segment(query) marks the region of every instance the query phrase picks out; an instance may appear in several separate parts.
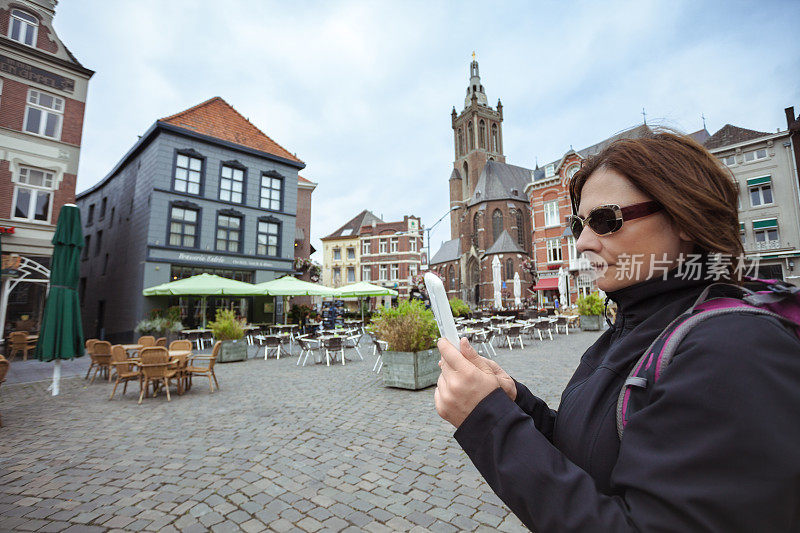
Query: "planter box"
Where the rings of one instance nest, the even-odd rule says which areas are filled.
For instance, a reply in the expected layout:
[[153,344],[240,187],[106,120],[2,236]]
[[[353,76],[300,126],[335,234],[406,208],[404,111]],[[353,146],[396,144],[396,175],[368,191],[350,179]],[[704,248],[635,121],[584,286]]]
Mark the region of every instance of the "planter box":
[[244,338],[243,339],[235,340],[222,341],[216,362],[223,363],[239,361],[243,361],[247,359],[247,342]]
[[437,348],[418,352],[406,352],[384,351],[382,373],[385,386],[414,390],[419,390],[435,385],[441,372],[438,363],[440,357]]
[[602,329],[603,319],[602,315],[580,315],[580,326],[581,330],[586,331],[598,331]]

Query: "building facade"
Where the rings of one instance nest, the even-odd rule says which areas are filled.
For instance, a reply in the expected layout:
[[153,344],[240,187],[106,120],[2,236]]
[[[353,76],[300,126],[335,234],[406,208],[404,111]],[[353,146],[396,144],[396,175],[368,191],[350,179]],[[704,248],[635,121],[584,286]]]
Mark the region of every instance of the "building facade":
[[88,81],[94,73],[80,64],[57,35],[53,27],[56,0],[0,0],[0,241],[4,271],[0,304],[0,326],[5,331],[16,329],[38,330],[43,309],[52,251],[51,243],[61,206],[74,202]]
[[757,277],[771,279],[780,279],[800,285],[800,190],[790,130],[773,133],[760,132],[727,124],[705,141],[705,146],[729,168],[739,190],[739,216],[741,237],[747,259],[758,263]]
[[220,301],[210,298],[204,307],[198,298],[144,298],[142,289],[205,272],[252,283],[264,282],[294,271],[295,250],[306,245],[309,228],[301,228],[304,240],[298,243],[298,172],[306,164],[268,137],[221,98],[216,97],[180,113],[157,120],[103,180],[77,197],[83,216],[85,244],[81,268],[80,291],[86,335],[120,342],[132,338],[135,325],[152,309],[179,305],[183,324],[190,327],[201,323],[203,309],[211,320],[216,306],[232,307],[251,322],[269,321],[282,299],[268,302],[244,298]]
[[503,110],[502,103],[498,100],[496,108],[490,107],[480,79],[478,62],[474,58],[470,65],[470,79],[463,109],[459,114],[454,107],[451,113],[455,159],[449,181],[451,216],[451,239],[443,244],[431,258],[428,267],[442,276],[449,298],[461,298],[473,307],[487,307],[493,305],[494,297],[492,262],[496,256],[501,262],[504,307],[513,305],[513,274],[519,271],[522,283],[522,297],[526,296],[532,280],[529,274],[523,267],[530,258],[531,250],[530,206],[524,189],[531,179],[532,170],[506,163],[502,132]]

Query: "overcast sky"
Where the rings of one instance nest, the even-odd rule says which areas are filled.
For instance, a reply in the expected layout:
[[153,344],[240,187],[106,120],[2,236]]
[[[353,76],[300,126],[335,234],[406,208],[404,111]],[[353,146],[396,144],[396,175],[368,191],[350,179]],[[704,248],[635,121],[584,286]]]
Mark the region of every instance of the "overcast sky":
[[[62,40],[85,66],[97,72],[89,84],[77,191],[85,190],[102,178],[155,120],[220,95],[263,131],[308,164],[300,174],[319,184],[312,198],[312,244],[321,250],[320,239],[366,208],[390,222],[411,213],[430,226],[449,208],[448,180],[454,160],[450,111],[463,109],[471,52],[475,50],[490,106],[502,99],[504,110],[504,145],[507,162],[531,168],[559,158],[570,146],[580,149],[642,122],[643,107],[649,123],[660,123],[689,132],[702,128],[701,113],[711,134],[727,123],[764,132],[787,128],[783,108],[793,105],[800,112],[800,44],[796,28],[800,7],[798,0],[760,1],[505,2],[365,1],[293,2],[177,0],[60,0],[54,24]],[[450,237],[447,218],[433,231],[433,250]]]

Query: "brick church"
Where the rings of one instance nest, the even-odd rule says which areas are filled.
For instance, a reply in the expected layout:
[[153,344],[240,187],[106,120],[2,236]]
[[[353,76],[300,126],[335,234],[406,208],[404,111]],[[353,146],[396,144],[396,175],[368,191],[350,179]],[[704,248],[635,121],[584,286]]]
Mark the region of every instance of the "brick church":
[[494,299],[492,263],[496,257],[500,262],[503,285],[503,306],[514,305],[513,282],[515,272],[519,272],[522,284],[522,298],[530,294],[527,290],[531,285],[531,276],[521,265],[532,257],[530,204],[525,190],[532,178],[532,170],[505,163],[502,132],[503,112],[502,104],[499,99],[495,108],[490,107],[480,78],[478,62],[473,57],[463,110],[459,113],[453,107],[451,119],[454,136],[454,167],[449,180],[451,215],[451,239],[443,244],[430,260],[430,267],[442,277],[450,298],[461,298],[474,307],[492,306]]

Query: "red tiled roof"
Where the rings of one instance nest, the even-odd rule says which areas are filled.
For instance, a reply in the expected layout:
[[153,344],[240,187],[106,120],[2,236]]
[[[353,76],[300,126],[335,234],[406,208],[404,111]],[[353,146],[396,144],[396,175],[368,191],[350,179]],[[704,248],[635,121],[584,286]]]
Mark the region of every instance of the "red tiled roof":
[[308,183],[314,183],[309,180],[303,177],[298,175],[298,180],[299,182]]
[[263,152],[301,163],[303,162],[265,134],[220,97],[214,97],[195,106],[173,115],[161,119],[158,121]]
[[704,146],[709,149],[732,145],[770,135],[770,133],[751,130],[734,126],[730,124],[727,124],[715,133],[704,142]]

